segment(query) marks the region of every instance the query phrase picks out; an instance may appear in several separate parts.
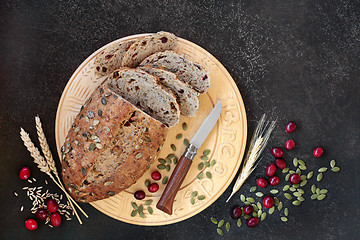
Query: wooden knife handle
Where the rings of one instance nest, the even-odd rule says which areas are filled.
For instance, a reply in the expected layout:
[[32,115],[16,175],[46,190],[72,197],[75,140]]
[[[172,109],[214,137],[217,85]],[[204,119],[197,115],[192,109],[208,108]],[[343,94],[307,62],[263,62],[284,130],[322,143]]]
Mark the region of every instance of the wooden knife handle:
[[178,162],[173,172],[161,197],[156,206],[159,210],[163,211],[171,216],[172,212],[173,202],[176,195],[180,187],[183,182],[190,167],[192,163],[192,160],[183,156],[182,156]]

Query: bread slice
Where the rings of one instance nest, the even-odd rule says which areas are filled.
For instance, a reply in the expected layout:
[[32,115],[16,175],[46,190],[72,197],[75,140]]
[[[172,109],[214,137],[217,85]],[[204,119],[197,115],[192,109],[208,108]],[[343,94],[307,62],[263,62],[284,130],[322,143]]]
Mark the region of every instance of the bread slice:
[[150,66],[145,66],[140,68],[141,69],[159,78],[159,82],[166,87],[170,88],[176,97],[178,103],[180,107],[181,114],[188,116],[195,116],[199,106],[198,93],[191,88],[189,86],[178,79],[175,74],[160,68],[154,68]]
[[133,184],[142,176],[157,157],[159,149],[164,142],[168,130],[166,126],[148,115],[123,98],[119,96],[104,84],[95,90],[81,109],[80,113],[76,117],[61,149],[62,157],[62,177],[66,188],[76,201],[89,202],[110,197],[129,187]]
[[134,40],[130,40],[122,42],[113,44],[108,47],[97,55],[94,61],[96,75],[100,77],[109,75],[111,73],[115,70],[121,67],[121,65],[125,52],[129,49],[130,45],[134,43],[136,41]]
[[133,104],[137,106],[151,116],[170,127],[174,126],[178,123],[180,116],[179,106],[174,95],[165,90],[157,83],[158,79],[154,76],[140,69],[122,68],[117,70],[116,70],[108,77],[107,81],[111,89]]
[[209,72],[207,71],[201,66],[186,59],[184,55],[180,55],[172,51],[165,51],[156,53],[146,58],[139,66],[143,66],[150,65],[154,67],[161,67],[174,73],[175,73],[180,80],[188,84],[199,93],[204,94],[210,86],[210,81]]
[[145,37],[136,41],[136,42],[131,45],[127,52],[126,52],[122,61],[122,67],[136,67],[147,57],[159,51],[172,50],[177,46],[177,38],[174,34],[162,31],[157,33],[150,36]]

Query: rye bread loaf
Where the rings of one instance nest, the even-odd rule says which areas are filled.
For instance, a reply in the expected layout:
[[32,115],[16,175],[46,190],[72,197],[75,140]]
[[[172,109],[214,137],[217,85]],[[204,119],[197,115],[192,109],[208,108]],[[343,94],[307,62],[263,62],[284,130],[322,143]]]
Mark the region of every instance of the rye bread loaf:
[[122,63],[122,67],[136,67],[147,57],[157,52],[168,50],[174,50],[177,45],[177,38],[174,34],[162,31],[157,33],[140,39],[133,43],[125,54]]
[[96,56],[95,61],[94,59],[95,71],[96,75],[100,76],[100,77],[109,75],[111,73],[115,70],[121,67],[121,65],[125,52],[129,49],[130,45],[134,43],[136,41],[134,40],[129,40],[122,42],[113,44],[108,47]]
[[203,67],[198,64],[186,59],[184,55],[180,55],[172,51],[166,51],[162,52],[159,52],[152,55],[143,60],[139,67],[149,65],[156,67],[161,67],[176,74],[179,79],[184,82],[188,84],[199,93],[204,94],[210,86],[210,81],[209,72],[204,69]]
[[107,81],[111,89],[133,104],[137,106],[142,110],[159,121],[170,127],[174,126],[179,122],[180,114],[180,109],[175,97],[171,92],[167,91],[158,84],[158,78],[140,69],[124,68],[116,70],[108,77]]
[[198,96],[199,94],[187,85],[178,79],[175,74],[160,68],[154,68],[150,66],[145,66],[140,68],[141,69],[159,78],[159,82],[166,87],[170,88],[176,97],[178,103],[180,107],[181,114],[188,116],[194,116],[198,110],[199,104]]
[[66,188],[77,201],[85,202],[89,202],[106,198],[114,195],[134,184],[145,172],[153,162],[157,156],[159,149],[164,142],[168,127],[143,112],[108,88],[106,84],[103,84],[93,92],[91,96],[81,109],[70,129],[61,150],[62,154],[62,177]]

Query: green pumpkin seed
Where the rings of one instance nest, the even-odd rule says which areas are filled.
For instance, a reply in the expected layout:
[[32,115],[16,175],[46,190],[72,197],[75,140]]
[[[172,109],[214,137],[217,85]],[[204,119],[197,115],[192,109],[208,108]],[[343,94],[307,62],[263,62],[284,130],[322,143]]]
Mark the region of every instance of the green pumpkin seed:
[[320,188],[316,188],[316,194],[318,194],[319,196],[320,192]]
[[286,222],[288,221],[287,217],[281,217],[281,221]]
[[191,198],[190,202],[193,206],[195,203],[195,199],[193,198]]
[[255,201],[255,199],[251,197],[247,197],[249,198],[246,198],[246,202],[247,201],[251,203],[254,203]]
[[240,200],[243,202],[245,202],[246,199],[244,195],[242,193],[240,196]]
[[300,184],[293,184],[294,189],[295,188],[299,188]]
[[290,191],[294,192],[295,190],[296,192],[296,188],[294,187],[290,187]]
[[[278,206],[280,201],[279,200],[277,197],[274,197],[274,202],[276,206]],[[261,204],[260,203],[260,205],[261,205]]]
[[327,167],[320,167],[322,168],[318,169],[318,172],[326,172],[327,171]]
[[260,202],[257,202],[257,207],[260,211],[262,208],[262,206]]
[[324,194],[328,193],[328,190],[326,189],[322,189],[321,191],[320,189],[320,194]]
[[72,183],[68,183],[69,186],[74,189],[77,190],[77,186],[76,185]]
[[197,190],[196,192],[195,190],[193,193],[192,191],[191,197],[196,197],[198,194]]
[[288,193],[284,193],[284,196],[289,200],[293,199],[292,198],[292,195]]
[[173,162],[173,164],[177,164],[178,160],[178,158],[176,157],[174,157]]
[[143,212],[143,205],[140,205],[138,208],[138,212],[140,213]]
[[283,187],[283,191],[285,191],[289,190],[290,186],[291,185],[286,185]]
[[211,159],[210,166],[214,166],[216,162],[214,159],[212,161]]
[[302,160],[298,160],[298,163],[303,166],[305,166],[305,162]]
[[277,194],[279,191],[277,189],[273,189],[269,191],[271,192],[269,193],[273,194]]
[[102,144],[98,143],[96,143],[96,148],[101,149],[103,148]]
[[110,196],[114,196],[115,194],[115,192],[111,191],[109,191],[108,194]]
[[210,163],[208,162],[204,162],[205,166],[206,167],[210,167]]
[[210,172],[206,172],[206,174],[207,178],[211,179],[212,178],[212,174]]
[[293,205],[298,206],[302,203],[301,202],[297,200],[296,200],[292,202]]
[[203,172],[200,172],[197,176],[198,179],[201,179],[203,176]]
[[252,215],[254,217],[258,217],[258,216],[257,212],[253,212]]
[[168,154],[166,158],[171,159],[177,156],[174,155],[176,154]]
[[136,210],[138,210],[138,207],[136,203],[135,202],[131,202],[132,207]]
[[300,178],[300,180],[304,180],[308,178],[307,177],[306,175],[301,175]]
[[285,176],[285,181],[288,181],[291,174],[290,173]]
[[168,178],[167,176],[163,178],[162,183],[162,184],[166,185],[164,184],[167,184]]
[[261,216],[263,212],[262,211],[261,209],[257,211],[257,216]]
[[247,205],[251,205],[251,202],[245,201],[244,204]]
[[256,204],[252,204],[250,205],[254,208],[252,209],[257,212],[259,210]]
[[228,221],[225,226],[226,231],[229,231],[231,226],[230,227],[230,223]]
[[105,98],[101,98],[101,102],[104,106],[105,104],[106,106],[107,102]]
[[142,157],[144,155],[140,152],[138,153],[137,153],[135,157],[137,158],[135,159],[138,159]]
[[336,163],[336,161],[335,160],[331,160],[330,163],[330,167],[333,168],[335,167]]
[[290,174],[294,174],[296,172],[294,170],[290,170],[289,172]]
[[153,210],[149,205],[147,208],[149,214],[153,214]]
[[312,201],[313,200],[317,199],[318,195],[316,194],[312,194],[311,197]]
[[148,180],[145,181],[145,186],[148,187],[149,187],[150,183],[150,181]]
[[293,160],[293,164],[296,168],[298,165],[298,160],[299,159],[295,158]]
[[284,215],[287,217],[289,213],[289,212],[288,208],[285,208],[284,211]]
[[218,226],[219,228],[223,226],[224,222],[224,220],[220,220],[218,224]]
[[96,146],[95,143],[91,143],[89,147],[89,151],[93,151],[94,150]]
[[305,186],[307,184],[307,180],[303,180],[300,184],[301,187]]
[[90,118],[90,119],[95,117],[95,115],[92,111],[88,111],[87,113],[87,117]]
[[322,172],[321,174],[320,172],[317,176],[317,180],[318,182],[322,180],[323,176]]
[[138,211],[137,210],[133,210],[131,213],[131,217],[135,217],[137,215]]
[[204,163],[202,162],[200,162],[198,166],[198,170],[201,171],[204,167]]
[[296,190],[302,194],[304,194],[305,193],[303,189],[298,189]]
[[316,186],[313,184],[311,187],[312,194],[313,192],[314,194],[316,190]]
[[114,183],[112,181],[108,181],[103,184],[106,186],[108,186]]
[[182,128],[185,132],[187,129],[187,123],[185,121],[182,125]]
[[252,192],[256,191],[257,188],[258,187],[254,186],[250,188],[250,192]]
[[204,150],[203,155],[205,156],[209,155],[211,151],[209,149],[205,149],[207,150]]
[[237,226],[240,227],[241,227],[242,223],[241,219],[239,218],[237,221]]
[[157,168],[161,170],[166,168],[167,167],[163,164],[159,164],[158,166],[157,164]]
[[263,197],[265,195],[261,192],[257,192],[254,194],[258,197]]
[[154,200],[147,200],[147,202],[146,200],[144,204],[147,205],[151,205],[153,201]]
[[216,218],[215,217],[211,217],[210,219],[212,223],[217,224],[218,224],[218,222]]
[[320,194],[319,196],[318,194],[317,200],[322,200],[327,196],[324,194]]
[[296,199],[302,202],[303,201],[305,201],[304,197],[300,196]]
[[274,206],[269,209],[269,214],[273,214],[275,210],[275,207]]
[[175,151],[176,151],[176,146],[173,144],[170,145],[172,150]]
[[186,147],[189,146],[189,140],[185,138],[183,141],[183,142]]
[[200,159],[203,160],[207,161],[208,159],[208,157],[206,156],[201,156]]
[[261,218],[261,221],[264,221],[265,220],[267,215],[266,212],[263,212],[260,218]]
[[169,164],[171,164],[171,158],[167,157],[166,159],[166,163]]
[[181,134],[177,134],[176,137],[176,139],[181,139],[183,135]]
[[204,200],[205,198],[205,196],[203,195],[199,195],[198,198],[198,200]]
[[139,216],[142,218],[145,218],[145,214],[143,212],[139,212]]
[[251,215],[246,215],[245,213],[244,218],[246,219],[250,219],[251,217]]
[[340,168],[338,167],[334,167],[331,169],[333,172],[337,172],[340,171]]
[[297,168],[296,173],[299,175],[301,175],[301,169]]
[[300,197],[302,194],[298,192],[294,192],[293,195],[296,197]]
[[223,236],[223,234],[224,234],[222,229],[218,228],[217,229],[217,233],[221,236]]
[[172,167],[168,164],[167,166],[166,164],[166,171],[169,172],[171,168]]
[[302,165],[300,165],[299,168],[301,170],[306,170],[308,168],[306,166]]
[[284,168],[282,171],[282,173],[287,173],[289,170],[289,168]]
[[278,210],[281,211],[283,207],[283,203],[280,201],[278,206]]
[[309,179],[313,177],[313,171],[309,172],[307,175],[307,179]]
[[85,168],[82,168],[82,175],[85,176],[86,176],[87,172]]

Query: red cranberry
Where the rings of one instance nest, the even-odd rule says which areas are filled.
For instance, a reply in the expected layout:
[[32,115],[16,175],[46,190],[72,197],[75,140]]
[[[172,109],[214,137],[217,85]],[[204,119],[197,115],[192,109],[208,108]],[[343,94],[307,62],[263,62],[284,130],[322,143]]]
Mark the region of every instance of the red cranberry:
[[58,205],[55,200],[51,199],[50,198],[47,202],[47,206],[48,210],[52,213],[56,212],[58,209]]
[[253,207],[250,205],[248,205],[244,207],[244,213],[248,215],[250,215],[253,211]]
[[239,206],[235,206],[235,208],[234,206],[231,212],[231,218],[236,219],[240,218],[240,217],[242,213],[242,211],[240,207]]
[[38,209],[36,212],[36,217],[40,220],[45,220],[47,218],[48,212],[44,209]]
[[55,227],[57,227],[61,225],[61,215],[57,212],[55,213],[53,213],[50,218],[51,222],[51,224]]
[[134,194],[134,196],[137,200],[141,200],[145,198],[145,192],[141,190],[138,190],[140,191],[136,191]]
[[277,158],[281,158],[283,155],[283,150],[281,148],[277,147],[273,147],[271,150],[272,155]]
[[261,188],[266,188],[268,185],[268,183],[266,179],[264,178],[258,178],[257,181],[257,185]]
[[286,162],[282,159],[276,159],[276,165],[279,169],[283,169],[286,168]]
[[268,177],[272,177],[276,172],[277,169],[275,164],[273,163],[272,163],[268,165],[266,169],[266,174]]
[[149,192],[155,193],[154,192],[158,191],[159,187],[160,186],[156,183],[151,183],[153,184],[150,184],[148,188]]
[[158,171],[154,171],[151,175],[152,179],[155,180],[160,180],[161,179],[161,175]]
[[263,206],[268,209],[272,207],[273,207],[274,203],[274,201],[273,197],[269,196],[265,196],[267,197],[264,197],[263,202]]
[[33,219],[29,219],[25,221],[25,226],[28,230],[32,231],[37,229],[38,227],[37,221]]
[[290,175],[289,180],[292,184],[298,184],[300,181],[300,177],[297,173],[293,173],[295,174]]
[[294,148],[295,144],[296,143],[292,140],[287,140],[284,147],[286,150],[292,150]]
[[296,127],[296,124],[294,122],[290,121],[291,122],[288,122],[285,128],[285,130],[287,133],[291,133],[295,131]]
[[314,149],[313,152],[314,157],[318,157],[317,158],[322,156],[323,152],[323,149],[320,147],[318,147]]
[[269,184],[272,186],[274,186],[278,184],[279,182],[279,178],[276,176],[274,176],[269,179]]
[[258,218],[254,217],[253,217],[249,219],[248,219],[246,223],[249,228],[251,228],[256,227],[259,223],[259,222]]
[[22,180],[27,180],[30,176],[31,171],[30,170],[28,167],[24,167],[20,170],[19,174],[19,178]]

